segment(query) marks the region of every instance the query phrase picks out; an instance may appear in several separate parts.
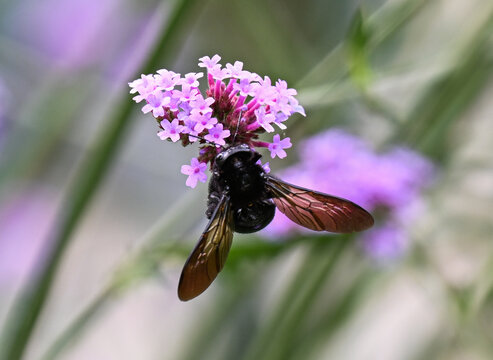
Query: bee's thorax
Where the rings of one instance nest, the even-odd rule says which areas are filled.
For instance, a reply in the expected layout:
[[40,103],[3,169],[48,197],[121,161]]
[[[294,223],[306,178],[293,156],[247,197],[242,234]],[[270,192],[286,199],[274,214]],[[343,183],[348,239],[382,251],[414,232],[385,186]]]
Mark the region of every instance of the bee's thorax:
[[267,191],[265,181],[265,172],[261,166],[256,163],[261,156],[251,149],[243,147],[237,147],[228,149],[221,153],[218,160],[214,163],[213,176],[209,185],[209,192],[208,207],[206,215],[210,218],[222,195],[225,193],[229,196],[234,214],[235,227],[235,231],[247,233],[257,231],[266,226],[272,219],[274,215],[275,207]]

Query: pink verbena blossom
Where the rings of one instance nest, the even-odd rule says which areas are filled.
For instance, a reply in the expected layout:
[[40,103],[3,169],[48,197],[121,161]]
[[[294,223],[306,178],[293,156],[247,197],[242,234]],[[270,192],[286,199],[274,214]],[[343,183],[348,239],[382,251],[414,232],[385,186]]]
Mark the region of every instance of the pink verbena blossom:
[[186,185],[190,187],[195,188],[197,184],[197,180],[203,183],[207,181],[207,176],[205,172],[207,168],[207,164],[199,161],[197,158],[191,158],[191,165],[183,165],[181,168],[181,173],[188,175],[187,182],[186,180]]
[[161,125],[163,129],[162,131],[158,132],[158,136],[159,136],[161,140],[171,139],[173,143],[174,142],[178,141],[180,138],[180,134],[183,130],[185,126],[179,125],[178,119],[176,119],[171,122],[170,122],[166,120],[161,121]]
[[210,113],[214,110],[210,107],[214,101],[214,99],[209,97],[210,98],[204,99],[199,93],[195,99],[190,102],[191,108],[199,111],[203,114]]
[[274,114],[270,113],[266,114],[266,111],[264,107],[262,107],[255,110],[255,114],[257,118],[257,122],[252,125],[257,126],[261,126],[265,131],[270,132],[274,132],[275,130],[273,126],[270,124],[276,121],[276,117]]
[[157,83],[155,77],[151,75],[146,75],[142,74],[140,78],[128,84],[131,88],[130,93],[139,93],[132,99],[138,103],[145,99],[150,94],[156,89]]
[[[279,176],[285,181],[308,188],[351,200],[376,215],[376,223],[375,227],[363,233],[360,238],[363,247],[370,256],[380,261],[398,257],[408,248],[409,242],[405,227],[418,215],[422,204],[421,197],[422,191],[431,184],[433,177],[433,166],[427,159],[410,149],[399,147],[392,148],[378,154],[364,140],[338,129],[332,129],[309,138],[300,144],[299,163],[284,170]],[[311,232],[295,224],[278,211],[273,221],[262,234],[268,237],[278,238],[297,232]]]
[[210,129],[209,128],[209,133],[205,137],[206,140],[210,141],[215,144],[220,145],[225,145],[225,141],[224,139],[230,136],[230,131],[228,130],[223,130],[223,124],[218,124]]
[[155,84],[158,89],[168,91],[172,90],[179,82],[180,80],[180,74],[178,74],[174,72],[163,69],[158,71],[158,75],[153,76]]
[[277,156],[282,159],[286,157],[287,155],[284,149],[289,148],[292,146],[291,141],[290,143],[290,138],[286,138],[282,140],[280,140],[280,135],[276,134],[273,139],[273,143],[269,144],[268,148],[271,153],[271,157],[274,158]]
[[210,134],[210,129],[212,129],[214,125],[218,122],[216,118],[212,118],[210,113],[208,113],[202,114],[194,109],[191,113],[190,117],[195,123],[193,130],[198,134],[202,132],[207,129]]
[[186,74],[185,75],[183,79],[181,79],[181,84],[186,86],[195,87],[195,88],[199,86],[199,82],[198,79],[202,77],[203,77],[203,73],[192,73],[194,72]]
[[220,56],[216,54],[216,55],[213,56],[212,59],[207,56],[205,56],[199,59],[200,62],[199,62],[198,66],[207,68],[207,70],[209,70],[213,68],[217,65],[221,58]]
[[242,79],[241,77],[239,83],[234,83],[234,87],[233,85],[234,90],[235,90],[240,93],[240,95],[245,97],[248,96],[253,96],[254,94],[254,89],[251,82],[250,83],[250,79],[243,77]]
[[256,164],[261,166],[266,173],[270,173],[271,169],[270,168],[269,162],[267,162],[264,164],[262,164],[261,160],[258,160],[256,163]]
[[230,63],[226,64],[226,68],[232,78],[241,78],[243,74],[243,62],[237,61],[233,64],[235,65],[228,64]]
[[282,130],[286,129],[285,121],[295,113],[305,114],[295,97],[296,90],[290,89],[285,81],[278,79],[274,86],[271,79],[243,69],[243,62],[237,61],[224,67],[219,63],[221,59],[219,55],[211,57],[205,56],[199,59],[199,67],[207,69],[207,81],[208,87],[204,93],[199,90],[199,81],[204,74],[191,72],[183,76],[170,70],[162,69],[155,74],[144,74],[138,79],[129,83],[130,93],[135,94],[133,99],[137,102],[145,101],[142,111],[146,113],[152,112],[160,127],[158,137],[176,142],[180,139],[183,147],[195,142],[199,144],[199,155],[197,159],[200,163],[213,165],[215,157],[224,147],[246,144],[252,148],[269,148],[272,157],[285,158],[287,153],[283,150],[292,146],[288,137],[282,140],[275,134],[273,143],[259,141],[259,136],[266,132],[275,132],[274,124]]
[[164,92],[160,91],[161,90],[156,90],[145,97],[147,104],[142,108],[142,112],[145,114],[151,111],[155,117],[163,117],[165,111],[163,107],[170,103],[170,97],[167,97]]

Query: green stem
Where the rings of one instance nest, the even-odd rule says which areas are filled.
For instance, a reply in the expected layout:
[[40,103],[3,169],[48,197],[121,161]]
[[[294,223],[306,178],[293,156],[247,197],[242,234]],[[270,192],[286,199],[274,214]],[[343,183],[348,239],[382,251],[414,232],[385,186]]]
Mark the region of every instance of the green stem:
[[[131,112],[133,105],[123,88],[120,97],[120,106],[115,106],[117,110],[109,120],[105,129],[96,140],[94,146],[78,169],[74,181],[68,191],[60,210],[58,220],[46,243],[52,245],[42,256],[40,261],[29,281],[19,294],[8,316],[0,344],[0,359],[11,360],[21,359],[26,349],[39,316],[49,293],[64,252],[78,223],[104,177],[107,173],[121,143],[130,126]],[[169,59],[174,53],[170,48],[171,44],[180,32],[176,29],[182,26],[196,0],[178,0],[166,26],[141,71],[145,73],[153,71],[163,60],[163,53]]]
[[[194,216],[188,217],[191,206],[197,202],[197,198],[204,194],[200,191],[194,191],[189,193],[168,210],[158,222],[137,243],[143,244],[142,248],[128,261],[119,266],[111,282],[107,284],[96,298],[80,312],[78,316],[69,323],[69,324],[52,343],[42,358],[42,360],[53,360],[63,353],[69,346],[74,344],[77,338],[81,336],[87,327],[99,315],[106,309],[106,305],[112,300],[130,288],[130,285],[135,285],[139,280],[147,278],[134,269],[157,269],[160,263],[159,259],[149,256],[149,254],[155,253],[160,247],[167,234],[172,233],[176,234],[177,230],[177,225],[183,226],[184,221],[176,221],[179,219],[189,219],[193,222]],[[168,243],[170,249],[172,244]],[[137,277],[137,272],[141,275]]]
[[[314,299],[314,295],[324,282],[330,271],[335,265],[345,245],[350,242],[345,238],[332,239],[333,243],[329,245],[324,243],[314,244],[289,287],[281,298],[281,303],[276,307],[274,312],[265,325],[257,334],[252,343],[244,359],[278,359],[282,358],[282,348],[288,344],[292,336],[292,331],[301,320],[307,309],[307,304]],[[321,251],[320,247],[333,246],[329,252]]]
[[230,275],[236,278],[230,279],[233,283],[228,286],[226,291],[215,301],[215,305],[212,311],[207,311],[207,317],[202,318],[199,324],[194,325],[195,332],[190,335],[188,342],[194,346],[186,347],[183,355],[177,358],[184,360],[192,360],[212,358],[219,359],[218,355],[215,351],[218,345],[222,343],[226,337],[234,338],[235,327],[238,321],[238,312],[245,308],[251,300],[249,294],[257,283],[258,278],[262,276],[262,271],[265,270],[261,267],[255,269],[255,274],[241,274],[237,271]]
[[441,160],[448,154],[449,150],[446,145],[448,137],[444,136],[454,123],[466,110],[484,86],[493,66],[489,49],[489,41],[493,27],[493,8],[484,9],[486,15],[482,17],[474,32],[462,43],[455,57],[455,63],[448,72],[435,81],[423,92],[414,109],[406,118],[403,125],[395,134],[393,142],[405,142],[413,146],[430,157]]
[[101,313],[108,303],[113,299],[114,293],[112,288],[108,288],[94,299],[77,317],[72,323],[62,334],[59,339],[57,339],[41,359],[44,360],[54,359],[59,356],[66,347],[73,343],[74,339],[80,335],[86,327],[97,315]]
[[402,121],[399,114],[388,104],[384,100],[379,98],[368,89],[361,89],[360,94],[362,100],[368,109],[388,121],[391,126],[395,127],[401,125]]
[[[411,20],[427,5],[432,2],[424,0],[407,0],[399,2],[395,5],[385,5],[382,10],[377,12],[368,19],[368,25],[371,29],[372,33],[372,37],[368,46],[368,50],[369,54],[373,53],[379,45],[386,41],[397,32]],[[344,80],[347,75],[347,71],[341,71],[344,67],[346,57],[344,45],[342,44],[329,51],[324,58],[309,71],[303,78],[298,81],[297,86],[301,90],[310,84],[320,84],[322,79],[327,83],[332,83],[336,84]],[[329,74],[329,80],[325,77]],[[305,104],[302,100],[301,103]]]
[[345,293],[328,311],[320,314],[318,322],[307,332],[303,333],[300,339],[296,341],[297,347],[284,359],[309,359],[314,358],[317,353],[323,345],[326,345],[332,335],[351,318],[358,305],[362,302],[364,294],[369,290],[375,278],[375,272],[367,271],[359,274]]

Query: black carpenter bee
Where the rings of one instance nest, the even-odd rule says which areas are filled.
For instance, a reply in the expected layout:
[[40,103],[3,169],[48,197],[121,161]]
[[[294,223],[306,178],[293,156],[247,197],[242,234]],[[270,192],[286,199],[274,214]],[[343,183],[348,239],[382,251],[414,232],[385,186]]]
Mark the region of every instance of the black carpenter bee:
[[262,156],[246,144],[226,148],[216,156],[213,166],[213,175],[209,185],[208,205],[206,213],[209,222],[199,241],[187,260],[182,271],[178,288],[178,296],[183,302],[196,297],[208,288],[225,264],[232,242],[234,231],[241,233],[250,233],[258,231],[267,226],[273,219],[276,207],[294,222],[311,230],[344,233],[360,231],[370,228],[374,222],[373,217],[364,209],[350,201],[293,185],[267,174],[257,162]]

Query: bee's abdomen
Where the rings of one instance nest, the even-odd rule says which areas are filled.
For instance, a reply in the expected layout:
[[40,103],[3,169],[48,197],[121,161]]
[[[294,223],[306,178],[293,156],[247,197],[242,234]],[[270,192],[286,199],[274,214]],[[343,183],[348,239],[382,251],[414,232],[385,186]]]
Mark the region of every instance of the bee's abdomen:
[[275,205],[271,199],[266,199],[252,202],[242,207],[234,208],[234,215],[235,231],[239,233],[252,233],[260,230],[267,226],[272,220],[275,214]]

